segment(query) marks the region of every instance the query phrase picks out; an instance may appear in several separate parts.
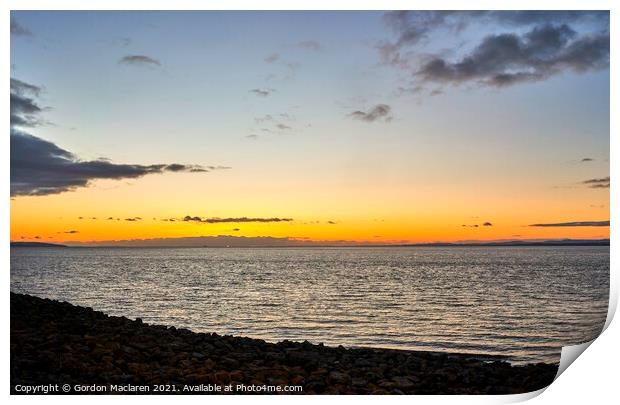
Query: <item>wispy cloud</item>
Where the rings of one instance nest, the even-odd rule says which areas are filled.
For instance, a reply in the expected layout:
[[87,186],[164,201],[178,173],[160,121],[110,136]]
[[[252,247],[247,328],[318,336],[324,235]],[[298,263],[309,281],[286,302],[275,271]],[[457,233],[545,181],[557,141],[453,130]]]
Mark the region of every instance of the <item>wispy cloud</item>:
[[10,123],[11,127],[33,127],[41,125],[42,121],[38,116],[44,109],[33,99],[41,94],[42,88],[13,78],[10,78]]
[[585,157],[587,158],[583,158],[582,157],[581,162],[591,162],[595,160],[593,158]]
[[388,122],[392,120],[391,109],[390,105],[383,104],[379,104],[374,107],[368,111],[362,111],[358,110],[353,112],[348,115],[354,119],[361,120],[366,122],[370,122],[381,121]]
[[202,218],[198,216],[192,216],[188,215],[183,218],[183,221],[190,222],[196,222],[213,224],[214,223],[241,223],[256,222],[260,223],[283,222],[290,222],[294,220],[291,218],[285,218],[273,217],[267,218],[245,217],[217,218],[219,217],[206,218]]
[[255,88],[257,89],[252,89],[248,91],[260,97],[267,97],[269,96],[277,90],[273,89],[263,89]]
[[10,88],[11,92],[18,94],[30,93],[38,97],[43,89],[39,86],[33,85],[14,78],[10,78]]
[[156,67],[154,66],[160,67],[162,63],[158,60],[149,56],[143,55],[126,55],[119,60],[119,64],[122,64],[138,66],[147,66]]
[[10,25],[10,33],[13,35],[17,36],[32,37],[33,33],[28,29],[20,25],[16,20],[12,19],[11,18]]
[[606,227],[610,226],[610,221],[608,220],[606,221],[582,221],[574,222],[552,223],[542,223],[527,225],[533,227]]
[[267,63],[272,63],[280,59],[280,54],[278,53],[273,53],[264,58],[264,61]]
[[610,188],[610,177],[605,177],[603,178],[595,178],[586,180],[581,183],[584,184],[591,188]]
[[266,115],[259,117],[254,118],[254,122],[258,124],[260,124],[269,121],[273,121],[273,116],[269,114],[266,114]]

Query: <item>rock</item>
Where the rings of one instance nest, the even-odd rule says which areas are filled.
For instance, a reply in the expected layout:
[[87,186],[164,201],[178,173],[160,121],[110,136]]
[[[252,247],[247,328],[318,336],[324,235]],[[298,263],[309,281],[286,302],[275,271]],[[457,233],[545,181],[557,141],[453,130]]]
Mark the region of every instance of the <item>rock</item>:
[[216,365],[216,364],[213,360],[209,358],[203,362],[202,367],[206,370],[213,370]]
[[230,375],[227,371],[220,371],[215,373],[215,381],[217,384],[224,385],[230,383],[231,380]]
[[191,358],[198,360],[202,360],[206,358],[206,355],[202,353],[197,352],[193,352],[191,356],[193,357]]
[[298,375],[294,377],[290,380],[290,381],[292,385],[303,385],[305,381],[305,379],[303,376],[299,375]]
[[345,385],[349,383],[350,381],[350,377],[346,374],[341,372],[333,371],[329,373],[328,378],[328,382],[331,384],[341,384]]
[[229,357],[223,357],[219,362],[221,365],[228,369],[234,369],[238,368],[240,364],[239,363],[236,359]]
[[412,389],[415,385],[413,381],[407,377],[396,376],[391,379],[391,381],[395,383],[396,388],[401,389],[408,390]]
[[242,371],[238,370],[234,370],[233,372],[232,370],[229,374],[231,380],[237,382],[242,382],[244,378],[244,374]]

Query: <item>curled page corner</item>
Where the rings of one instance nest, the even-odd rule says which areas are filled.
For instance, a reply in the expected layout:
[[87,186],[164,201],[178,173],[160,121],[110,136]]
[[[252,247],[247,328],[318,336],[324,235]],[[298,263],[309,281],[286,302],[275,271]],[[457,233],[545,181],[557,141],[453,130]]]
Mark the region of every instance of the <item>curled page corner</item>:
[[[549,386],[547,386],[542,388],[535,391],[528,392],[520,394],[507,395],[503,397],[502,401],[500,403],[510,404],[515,403],[519,403],[527,401],[532,399],[542,394]],[[495,399],[500,397],[494,397]]]
[[580,356],[594,341],[596,338],[591,340],[580,344],[567,346],[562,347],[559,367],[556,375],[554,381]]

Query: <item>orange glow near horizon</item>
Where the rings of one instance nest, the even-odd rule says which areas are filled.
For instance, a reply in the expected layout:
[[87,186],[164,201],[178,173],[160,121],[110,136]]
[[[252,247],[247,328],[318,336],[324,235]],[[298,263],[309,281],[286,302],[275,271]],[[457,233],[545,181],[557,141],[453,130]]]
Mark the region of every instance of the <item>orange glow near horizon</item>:
[[[539,223],[559,223],[579,220],[604,221],[609,219],[608,190],[581,190],[542,190],[526,199],[517,191],[480,189],[478,193],[468,193],[465,186],[447,190],[431,187],[404,188],[370,187],[351,190],[323,187],[320,193],[301,187],[277,191],[272,190],[260,191],[258,186],[247,196],[243,186],[234,187],[213,176],[202,180],[221,192],[216,195],[205,195],[188,182],[189,175],[175,175],[138,179],[130,185],[108,181],[98,182],[89,187],[66,193],[47,196],[14,198],[11,203],[11,241],[78,242],[229,235],[251,237],[265,236],[316,241],[346,241],[377,244],[540,239],[597,239],[609,237],[609,227],[533,227],[527,225]],[[187,215],[208,218],[293,218],[290,222],[197,223],[181,221]],[[177,187],[175,193],[160,193],[160,189],[169,189],[173,184]],[[593,191],[598,194],[597,204],[591,204]],[[137,217],[141,220],[129,221],[125,219]]]

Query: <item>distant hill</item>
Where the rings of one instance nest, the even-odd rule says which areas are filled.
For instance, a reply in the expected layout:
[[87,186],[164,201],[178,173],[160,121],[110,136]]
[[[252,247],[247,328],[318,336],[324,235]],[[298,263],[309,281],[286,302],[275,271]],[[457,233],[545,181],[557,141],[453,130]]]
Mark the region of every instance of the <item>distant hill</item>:
[[82,242],[70,241],[64,242],[70,247],[147,247],[170,248],[184,247],[201,248],[228,248],[243,247],[247,248],[304,247],[462,247],[471,246],[476,247],[480,246],[491,247],[516,246],[610,246],[610,239],[552,239],[508,240],[494,240],[482,241],[468,240],[453,242],[410,243],[396,244],[379,244],[368,241],[361,242],[342,240],[335,241],[323,240],[302,240],[285,237],[248,237],[240,236],[221,235],[217,236],[208,236],[167,238],[92,241]]
[[478,242],[445,243],[441,242],[434,243],[414,244],[410,244],[398,245],[401,246],[427,246],[431,247],[472,246],[534,246],[610,246],[610,239],[557,239],[555,240],[520,240],[500,241]]
[[49,243],[39,242],[11,242],[10,245],[12,247],[67,247],[66,245]]

